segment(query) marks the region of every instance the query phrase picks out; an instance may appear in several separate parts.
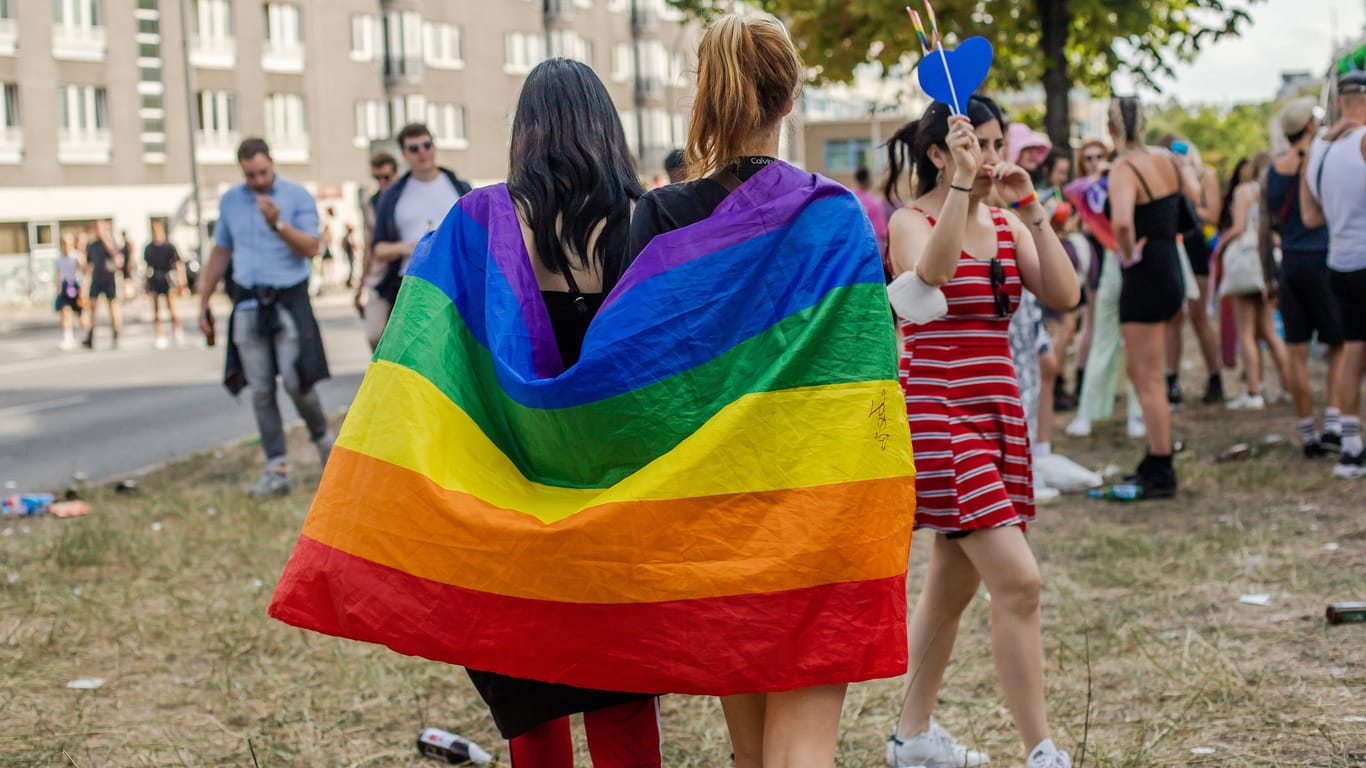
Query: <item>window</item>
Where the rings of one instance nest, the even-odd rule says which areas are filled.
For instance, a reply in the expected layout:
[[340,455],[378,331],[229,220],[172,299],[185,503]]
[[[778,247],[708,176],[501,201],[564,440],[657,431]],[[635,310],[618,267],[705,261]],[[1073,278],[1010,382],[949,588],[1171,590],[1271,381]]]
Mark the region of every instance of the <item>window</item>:
[[103,26],[101,0],[52,0],[54,26],[69,28],[90,28]]
[[372,61],[376,59],[380,46],[379,42],[380,28],[379,18],[372,15],[357,15],[352,17],[351,58],[356,61]]
[[19,99],[18,85],[14,83],[4,83],[3,88],[3,98],[0,102],[0,127],[7,129],[16,129],[20,127]]
[[539,33],[519,33],[515,32],[505,35],[505,72],[512,74],[524,74],[545,58],[544,39]]
[[686,142],[687,136],[687,122],[688,116],[683,114],[675,114],[671,115],[673,133],[672,146],[679,147],[683,146]]
[[106,93],[104,88],[87,85],[67,85],[58,87],[59,126],[58,143],[58,162],[79,164],[90,163],[107,163],[110,159],[110,140]]
[[428,66],[451,69],[463,67],[464,63],[462,31],[458,25],[438,23],[424,24],[424,42],[425,60]]
[[51,0],[53,16],[52,49],[53,56],[58,59],[92,61],[100,61],[104,59],[106,47],[106,31],[103,25],[102,0]]
[[299,8],[295,5],[283,3],[271,3],[266,6],[268,38],[268,46],[278,50],[292,50],[302,47],[302,40]]
[[0,253],[7,254],[22,254],[27,255],[29,251],[27,225],[23,222],[6,222],[0,224]]
[[381,101],[357,101],[355,109],[355,144],[360,147],[366,147],[370,142],[390,138],[391,134],[388,112],[385,103]]
[[194,27],[198,40],[205,42],[213,41],[220,42],[233,40],[232,12],[230,0],[195,0],[193,8],[195,23]]
[[824,173],[852,173],[860,167],[871,167],[869,160],[871,153],[871,139],[835,139],[826,141],[824,145]]
[[638,41],[637,46],[639,76],[643,79],[657,79],[662,81],[668,73],[668,56],[662,43],[657,40]]
[[17,0],[0,0],[0,55],[15,55],[17,48],[17,24],[14,15],[14,6]]
[[419,78],[423,72],[422,59],[422,24],[420,15],[415,12],[395,12],[387,12],[382,19],[382,37],[385,48],[384,55],[385,74],[387,79],[392,80],[402,79],[409,80]]
[[669,57],[669,74],[668,81],[671,86],[676,87],[686,87],[688,83],[689,71],[682,54],[674,53]]
[[607,0],[607,11],[614,13],[624,13],[629,10],[630,0]]
[[641,129],[646,148],[673,147],[671,136],[672,122],[668,113],[660,109],[645,109],[640,111]]
[[629,149],[635,155],[639,155],[639,139],[638,120],[636,112],[632,111],[622,111],[620,114]]
[[427,111],[425,97],[418,95],[392,97],[389,102],[389,124],[396,132],[408,123],[425,121],[427,117]]
[[626,82],[632,79],[634,75],[634,63],[632,47],[629,43],[619,43],[614,46],[612,52],[612,59],[611,80],[618,82]]
[[591,9],[593,4],[591,0],[574,0],[574,5],[580,8],[587,9]]
[[463,106],[435,104],[427,106],[427,123],[433,134],[438,146],[450,148],[463,148],[468,146],[465,119],[465,111]]
[[14,18],[14,12],[13,5],[16,0],[0,0],[0,19],[13,20]]
[[304,105],[302,96],[295,94],[272,94],[267,97],[265,104],[265,131],[268,137],[279,139],[297,138],[306,136]]
[[138,49],[139,82],[138,87],[140,98],[139,114],[142,124],[143,161],[150,163],[164,163],[166,138],[162,75],[163,66],[160,29],[160,15],[156,0],[139,0],[139,6],[134,15],[138,23],[138,31],[135,36]]
[[562,57],[575,59],[591,65],[589,51],[590,45],[573,30],[554,30],[549,33],[550,42],[549,55],[553,57]]
[[207,136],[212,135],[222,137],[233,135],[237,129],[237,116],[235,98],[231,93],[224,91],[200,91],[198,95],[198,105],[197,124],[198,130]]

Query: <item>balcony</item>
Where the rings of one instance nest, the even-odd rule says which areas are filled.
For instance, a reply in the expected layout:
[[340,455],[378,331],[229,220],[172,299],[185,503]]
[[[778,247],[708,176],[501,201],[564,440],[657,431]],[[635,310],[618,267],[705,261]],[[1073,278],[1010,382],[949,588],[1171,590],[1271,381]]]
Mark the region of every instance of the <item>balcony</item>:
[[569,22],[573,20],[575,16],[575,5],[574,0],[545,0],[544,9],[545,22]]
[[0,127],[0,164],[18,164],[22,162],[23,156],[23,138],[22,129],[17,127]]
[[12,56],[16,54],[17,48],[17,21],[13,18],[0,18],[0,55]]
[[108,129],[60,129],[58,135],[58,143],[57,156],[60,163],[72,165],[108,164],[111,158],[111,137]]
[[400,83],[413,83],[420,82],[424,73],[424,61],[419,55],[397,57],[389,56],[384,58],[384,73],[386,85],[392,85]]
[[195,135],[198,161],[206,165],[232,165],[236,163],[236,153],[241,139],[239,134],[235,131],[197,131]]
[[54,58],[77,61],[103,61],[107,50],[107,36],[105,27],[54,26],[53,30],[52,51]]
[[310,155],[309,138],[305,135],[292,135],[286,136],[271,134],[267,134],[266,138],[271,150],[271,155],[274,161],[281,164],[308,164]]
[[193,66],[210,69],[233,69],[236,65],[236,42],[234,38],[206,38],[191,37],[190,62]]
[[268,40],[265,45],[262,56],[262,69],[268,72],[292,74],[302,73],[305,65],[305,54],[303,46],[297,42],[277,42]]

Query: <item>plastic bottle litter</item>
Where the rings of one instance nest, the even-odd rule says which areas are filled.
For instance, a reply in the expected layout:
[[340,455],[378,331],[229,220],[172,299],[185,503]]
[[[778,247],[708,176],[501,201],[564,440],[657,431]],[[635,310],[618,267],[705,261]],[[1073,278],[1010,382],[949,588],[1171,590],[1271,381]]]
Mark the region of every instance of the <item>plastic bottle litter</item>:
[[1360,622],[1366,622],[1366,602],[1331,603],[1326,610],[1327,622],[1331,625]]
[[1134,501],[1143,499],[1143,489],[1141,485],[1134,483],[1118,483],[1105,488],[1088,490],[1087,497],[1095,499],[1103,499],[1115,501]]
[[33,494],[22,494],[6,496],[0,499],[0,517],[19,517],[39,515],[46,513],[56,499],[52,494],[44,493],[35,493]]
[[1244,459],[1250,457],[1251,453],[1251,447],[1246,443],[1237,443],[1218,454],[1215,461],[1222,462]]
[[492,765],[493,757],[477,745],[462,736],[439,729],[430,727],[423,730],[417,740],[417,751],[423,756],[439,760],[443,760],[450,764],[461,764],[469,762],[479,766]]

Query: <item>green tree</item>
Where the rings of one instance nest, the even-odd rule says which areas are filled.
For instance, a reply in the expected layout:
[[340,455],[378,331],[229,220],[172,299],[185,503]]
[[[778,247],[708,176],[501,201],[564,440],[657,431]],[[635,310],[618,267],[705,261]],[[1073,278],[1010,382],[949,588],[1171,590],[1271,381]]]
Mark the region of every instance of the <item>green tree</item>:
[[[1246,11],[1219,0],[941,0],[935,3],[941,33],[949,43],[975,34],[989,38],[997,53],[992,75],[995,88],[1012,89],[1042,82],[1046,95],[1046,128],[1053,143],[1064,146],[1070,142],[1069,90],[1078,85],[1098,91],[1108,88],[1113,73],[1126,72],[1138,82],[1158,89],[1157,78],[1172,75],[1174,63],[1192,59],[1202,46],[1237,33],[1249,19]],[[748,0],[750,4],[785,20],[817,82],[848,81],[856,65],[876,60],[888,72],[904,54],[919,47],[901,2],[884,0]],[[667,0],[690,15],[704,17],[732,6],[724,0]]]
[[1197,147],[1201,154],[1203,162],[1219,171],[1221,180],[1225,179],[1237,161],[1269,148],[1271,123],[1278,106],[1273,102],[1237,105],[1230,108],[1203,106],[1187,108],[1171,102],[1150,113],[1146,139],[1151,143],[1156,143],[1167,133],[1176,134]]

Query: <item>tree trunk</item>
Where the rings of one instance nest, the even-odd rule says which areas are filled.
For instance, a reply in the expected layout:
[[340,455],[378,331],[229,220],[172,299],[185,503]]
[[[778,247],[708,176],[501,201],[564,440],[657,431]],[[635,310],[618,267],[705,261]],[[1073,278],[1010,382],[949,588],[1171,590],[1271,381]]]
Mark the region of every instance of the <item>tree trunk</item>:
[[1045,117],[1046,129],[1051,141],[1055,147],[1071,149],[1071,126],[1069,93],[1071,85],[1065,49],[1068,39],[1071,14],[1067,6],[1067,0],[1035,0],[1041,31],[1041,51],[1044,63],[1043,83],[1045,92]]

